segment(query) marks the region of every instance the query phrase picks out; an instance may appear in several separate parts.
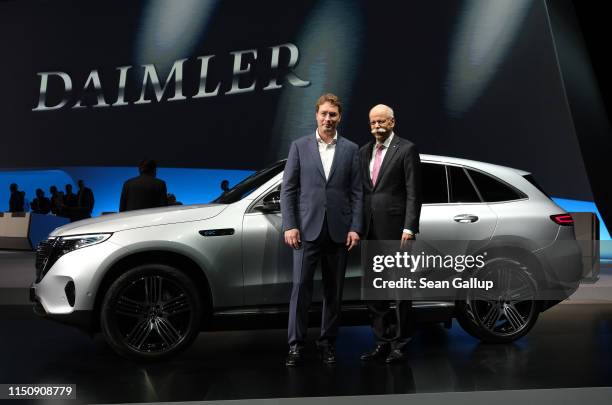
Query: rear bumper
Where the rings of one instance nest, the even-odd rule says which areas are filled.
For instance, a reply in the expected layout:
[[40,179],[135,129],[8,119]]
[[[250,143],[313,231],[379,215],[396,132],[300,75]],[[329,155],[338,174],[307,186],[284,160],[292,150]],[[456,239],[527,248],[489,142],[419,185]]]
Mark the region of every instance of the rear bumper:
[[577,289],[582,279],[583,270],[581,250],[577,242],[573,240],[558,240],[546,248],[534,253],[539,261],[543,270],[544,280],[541,293],[542,297],[547,299],[552,302],[559,302],[571,296]]

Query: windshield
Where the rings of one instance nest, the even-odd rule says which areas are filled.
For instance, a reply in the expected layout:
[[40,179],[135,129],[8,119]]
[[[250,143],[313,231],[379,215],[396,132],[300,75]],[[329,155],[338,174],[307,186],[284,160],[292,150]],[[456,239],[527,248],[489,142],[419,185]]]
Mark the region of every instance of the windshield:
[[283,171],[286,161],[287,160],[282,160],[249,176],[229,190],[223,193],[211,202],[222,204],[230,204],[240,200],[246,196],[279,173]]

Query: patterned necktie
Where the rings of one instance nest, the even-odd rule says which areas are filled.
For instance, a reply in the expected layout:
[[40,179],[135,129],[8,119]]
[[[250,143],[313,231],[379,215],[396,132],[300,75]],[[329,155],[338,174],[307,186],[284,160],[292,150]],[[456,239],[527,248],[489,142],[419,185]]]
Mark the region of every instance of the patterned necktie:
[[371,177],[372,183],[374,185],[376,185],[377,178],[379,173],[382,162],[382,151],[384,147],[384,144],[379,144],[376,149],[375,156],[374,164]]

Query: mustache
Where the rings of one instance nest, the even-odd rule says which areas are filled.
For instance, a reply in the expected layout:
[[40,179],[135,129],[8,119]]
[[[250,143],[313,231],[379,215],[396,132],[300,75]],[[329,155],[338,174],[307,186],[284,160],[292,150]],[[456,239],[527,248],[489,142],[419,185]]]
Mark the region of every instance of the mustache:
[[372,135],[373,134],[380,133],[384,133],[388,132],[387,130],[383,128],[381,128],[375,129],[377,128],[371,130]]

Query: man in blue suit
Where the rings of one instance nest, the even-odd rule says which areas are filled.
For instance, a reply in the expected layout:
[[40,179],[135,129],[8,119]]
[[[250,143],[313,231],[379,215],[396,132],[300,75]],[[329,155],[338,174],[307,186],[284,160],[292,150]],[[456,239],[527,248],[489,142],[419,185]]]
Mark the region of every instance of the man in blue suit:
[[338,135],[336,129],[341,117],[342,107],[338,97],[332,94],[325,94],[319,98],[316,104],[317,131],[292,142],[285,168],[281,193],[281,209],[285,242],[294,249],[293,258],[293,287],[290,301],[288,335],[290,349],[286,361],[287,367],[301,364],[303,360],[302,353],[307,331],[308,313],[312,298],[313,278],[317,263],[321,260],[324,295],[320,338],[317,343],[324,363],[335,364],[335,341],[338,331],[347,252],[358,244],[362,224],[362,187],[358,145]]

